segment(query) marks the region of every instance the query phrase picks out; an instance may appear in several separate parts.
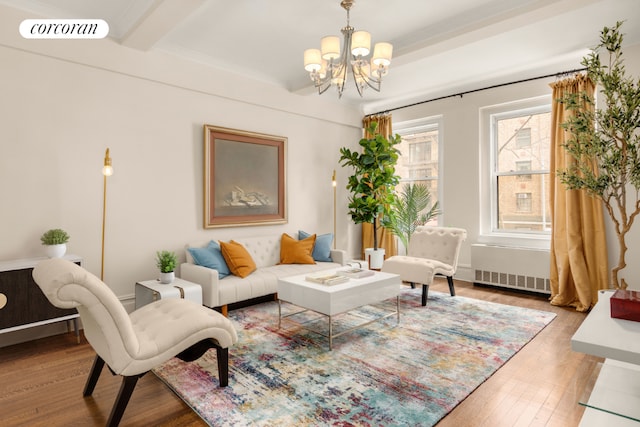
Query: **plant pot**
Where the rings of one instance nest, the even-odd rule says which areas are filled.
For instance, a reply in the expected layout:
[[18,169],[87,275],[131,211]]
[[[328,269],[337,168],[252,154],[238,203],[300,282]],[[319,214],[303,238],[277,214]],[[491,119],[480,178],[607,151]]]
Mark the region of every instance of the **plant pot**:
[[51,245],[45,245],[45,254],[50,258],[60,258],[64,256],[66,252],[66,245],[64,242],[63,244]]
[[385,255],[385,249],[379,247],[376,251],[372,248],[366,248],[365,251],[365,259],[368,263],[370,269],[380,269],[384,261]]
[[163,273],[161,271],[160,276],[160,283],[165,284],[169,284],[173,282],[175,278],[175,272]]

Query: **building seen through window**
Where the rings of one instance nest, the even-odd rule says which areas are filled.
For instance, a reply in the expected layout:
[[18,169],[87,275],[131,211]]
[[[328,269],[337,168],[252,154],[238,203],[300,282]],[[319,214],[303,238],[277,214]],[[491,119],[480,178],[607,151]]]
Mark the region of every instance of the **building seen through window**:
[[[430,191],[432,204],[438,200],[439,146],[439,121],[429,121],[410,128],[394,131],[401,136],[402,141],[398,148],[401,154],[396,167],[396,173],[402,178],[396,190],[401,191],[403,186],[409,183],[415,184],[419,183],[425,185]],[[429,221],[429,225],[437,225],[437,217]],[[429,205],[427,209],[432,208]]]
[[550,116],[549,108],[532,110],[523,110],[491,115],[495,186],[497,206],[496,224],[494,226],[500,231],[514,230],[536,232],[549,232],[551,225],[549,201]]

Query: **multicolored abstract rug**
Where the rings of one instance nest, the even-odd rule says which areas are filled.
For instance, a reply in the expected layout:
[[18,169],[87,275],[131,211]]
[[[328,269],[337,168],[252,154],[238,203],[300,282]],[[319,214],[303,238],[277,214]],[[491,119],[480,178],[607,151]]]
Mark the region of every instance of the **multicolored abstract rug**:
[[[313,313],[298,315],[284,321],[278,330],[278,302],[270,302],[230,312],[229,316],[238,330],[239,342],[230,349],[230,378],[228,387],[219,389],[215,351],[211,351],[196,362],[188,363],[173,358],[153,372],[170,387],[211,426],[433,426],[463,400],[555,318],[554,313],[503,305],[430,291],[427,307],[420,306],[420,289],[408,289],[401,292],[401,315],[399,325],[394,315],[333,339],[333,351],[328,351],[328,339],[300,327],[296,322],[307,316],[307,327],[328,329],[326,318]],[[334,319],[334,331],[339,331],[396,306],[388,302],[378,307],[367,307]],[[283,304],[283,311],[294,312],[298,307]]]

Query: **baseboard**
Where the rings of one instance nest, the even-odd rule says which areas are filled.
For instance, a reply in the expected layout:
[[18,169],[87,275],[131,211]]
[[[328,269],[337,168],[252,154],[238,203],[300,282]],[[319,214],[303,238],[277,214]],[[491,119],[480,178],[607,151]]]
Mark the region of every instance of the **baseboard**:
[[511,293],[523,294],[548,299],[550,295],[550,293],[517,288],[513,288],[476,282],[472,282],[474,286],[494,289]]

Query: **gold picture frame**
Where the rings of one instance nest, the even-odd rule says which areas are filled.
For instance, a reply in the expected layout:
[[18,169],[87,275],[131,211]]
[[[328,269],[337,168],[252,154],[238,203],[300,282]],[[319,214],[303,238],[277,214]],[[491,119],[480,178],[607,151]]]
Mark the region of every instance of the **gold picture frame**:
[[282,137],[209,125],[204,124],[204,228],[280,224],[287,222],[286,190],[286,153],[287,137]]

